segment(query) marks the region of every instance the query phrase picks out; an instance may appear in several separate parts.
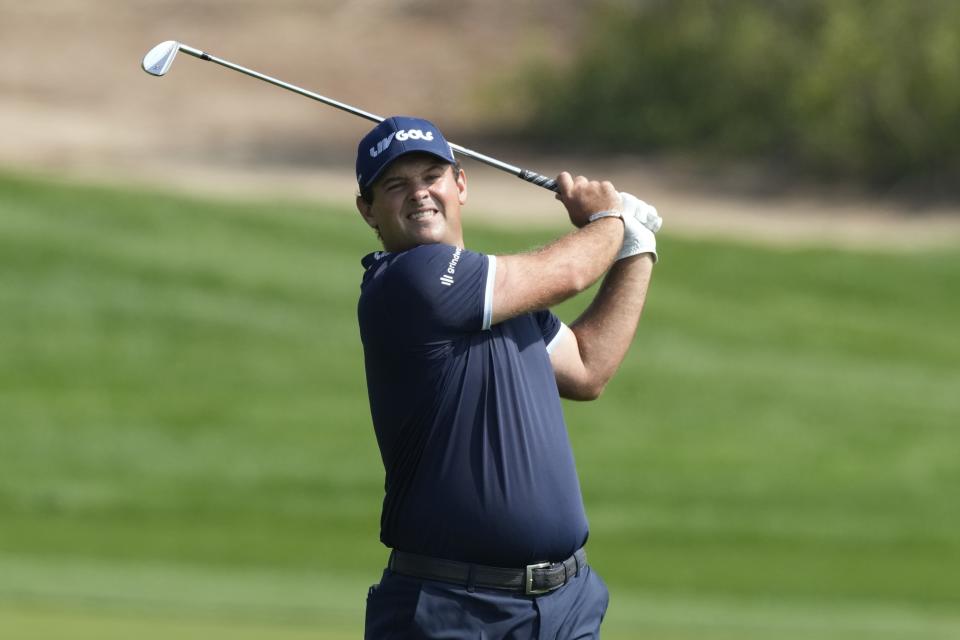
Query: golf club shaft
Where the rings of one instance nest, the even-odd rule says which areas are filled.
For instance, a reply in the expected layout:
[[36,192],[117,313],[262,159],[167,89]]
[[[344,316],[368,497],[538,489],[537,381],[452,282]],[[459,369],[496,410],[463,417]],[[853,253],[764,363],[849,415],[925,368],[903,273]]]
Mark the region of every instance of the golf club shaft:
[[[180,43],[177,48],[182,52],[205,61],[209,61],[288,90],[374,122],[382,122],[384,118],[330,98],[326,97],[272,77],[230,62],[184,44]],[[552,179],[530,170],[517,167],[451,142],[450,146],[455,152],[511,174],[526,181],[554,192],[559,191],[556,182]]]

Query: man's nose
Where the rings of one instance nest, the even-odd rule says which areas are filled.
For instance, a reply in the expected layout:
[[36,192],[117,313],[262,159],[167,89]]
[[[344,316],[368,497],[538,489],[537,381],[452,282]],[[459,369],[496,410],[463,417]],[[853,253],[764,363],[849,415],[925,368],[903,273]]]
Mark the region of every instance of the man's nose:
[[424,182],[416,182],[411,184],[410,197],[415,200],[420,200],[429,197],[428,183]]

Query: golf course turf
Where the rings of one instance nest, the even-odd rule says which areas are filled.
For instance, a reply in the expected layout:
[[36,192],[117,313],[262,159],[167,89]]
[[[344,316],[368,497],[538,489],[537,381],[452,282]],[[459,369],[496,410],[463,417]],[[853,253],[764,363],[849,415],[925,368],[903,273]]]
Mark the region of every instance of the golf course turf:
[[[377,580],[387,555],[377,538],[383,475],[369,416],[355,312],[363,253],[377,249],[375,237],[350,208],[351,193],[331,207],[304,202],[220,200],[0,174],[0,638],[359,638],[367,586]],[[613,593],[603,637],[677,639],[943,639],[960,637],[960,251],[952,250],[907,253],[771,248],[672,237],[666,210],[659,261],[633,350],[599,401],[564,405],[592,530],[587,553]],[[520,251],[547,242],[556,232],[485,228],[482,213],[470,210],[465,220],[468,247],[493,254]],[[569,324],[590,298],[586,294],[556,310]]]

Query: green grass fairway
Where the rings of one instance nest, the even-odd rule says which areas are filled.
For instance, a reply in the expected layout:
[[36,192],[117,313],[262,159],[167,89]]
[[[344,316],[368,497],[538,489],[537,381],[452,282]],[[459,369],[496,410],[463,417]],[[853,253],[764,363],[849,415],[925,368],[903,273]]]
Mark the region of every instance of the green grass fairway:
[[[348,207],[332,208],[293,202],[224,202],[150,192],[69,185],[0,175],[0,639],[74,638],[333,639],[360,637],[366,587],[376,580],[387,555],[377,538],[383,477],[369,417],[355,312],[363,253],[376,249],[375,238]],[[641,332],[619,374],[599,402],[565,405],[592,528],[588,553],[613,593],[604,638],[675,640],[947,640],[960,636],[960,251],[905,254],[771,249],[665,237]],[[543,244],[551,233],[484,229],[481,214],[468,209],[467,241],[476,250],[505,253]],[[560,307],[561,318],[572,321],[587,298]]]

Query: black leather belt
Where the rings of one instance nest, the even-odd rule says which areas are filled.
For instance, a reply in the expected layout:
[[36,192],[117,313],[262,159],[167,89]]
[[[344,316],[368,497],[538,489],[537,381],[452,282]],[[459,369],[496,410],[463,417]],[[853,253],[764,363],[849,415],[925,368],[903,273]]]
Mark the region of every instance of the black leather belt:
[[547,593],[563,586],[587,566],[586,552],[582,548],[564,561],[555,563],[545,562],[531,564],[519,569],[486,566],[424,556],[393,550],[387,567],[396,573],[422,579],[447,582],[463,586],[471,590],[476,587],[505,590],[530,595]]

